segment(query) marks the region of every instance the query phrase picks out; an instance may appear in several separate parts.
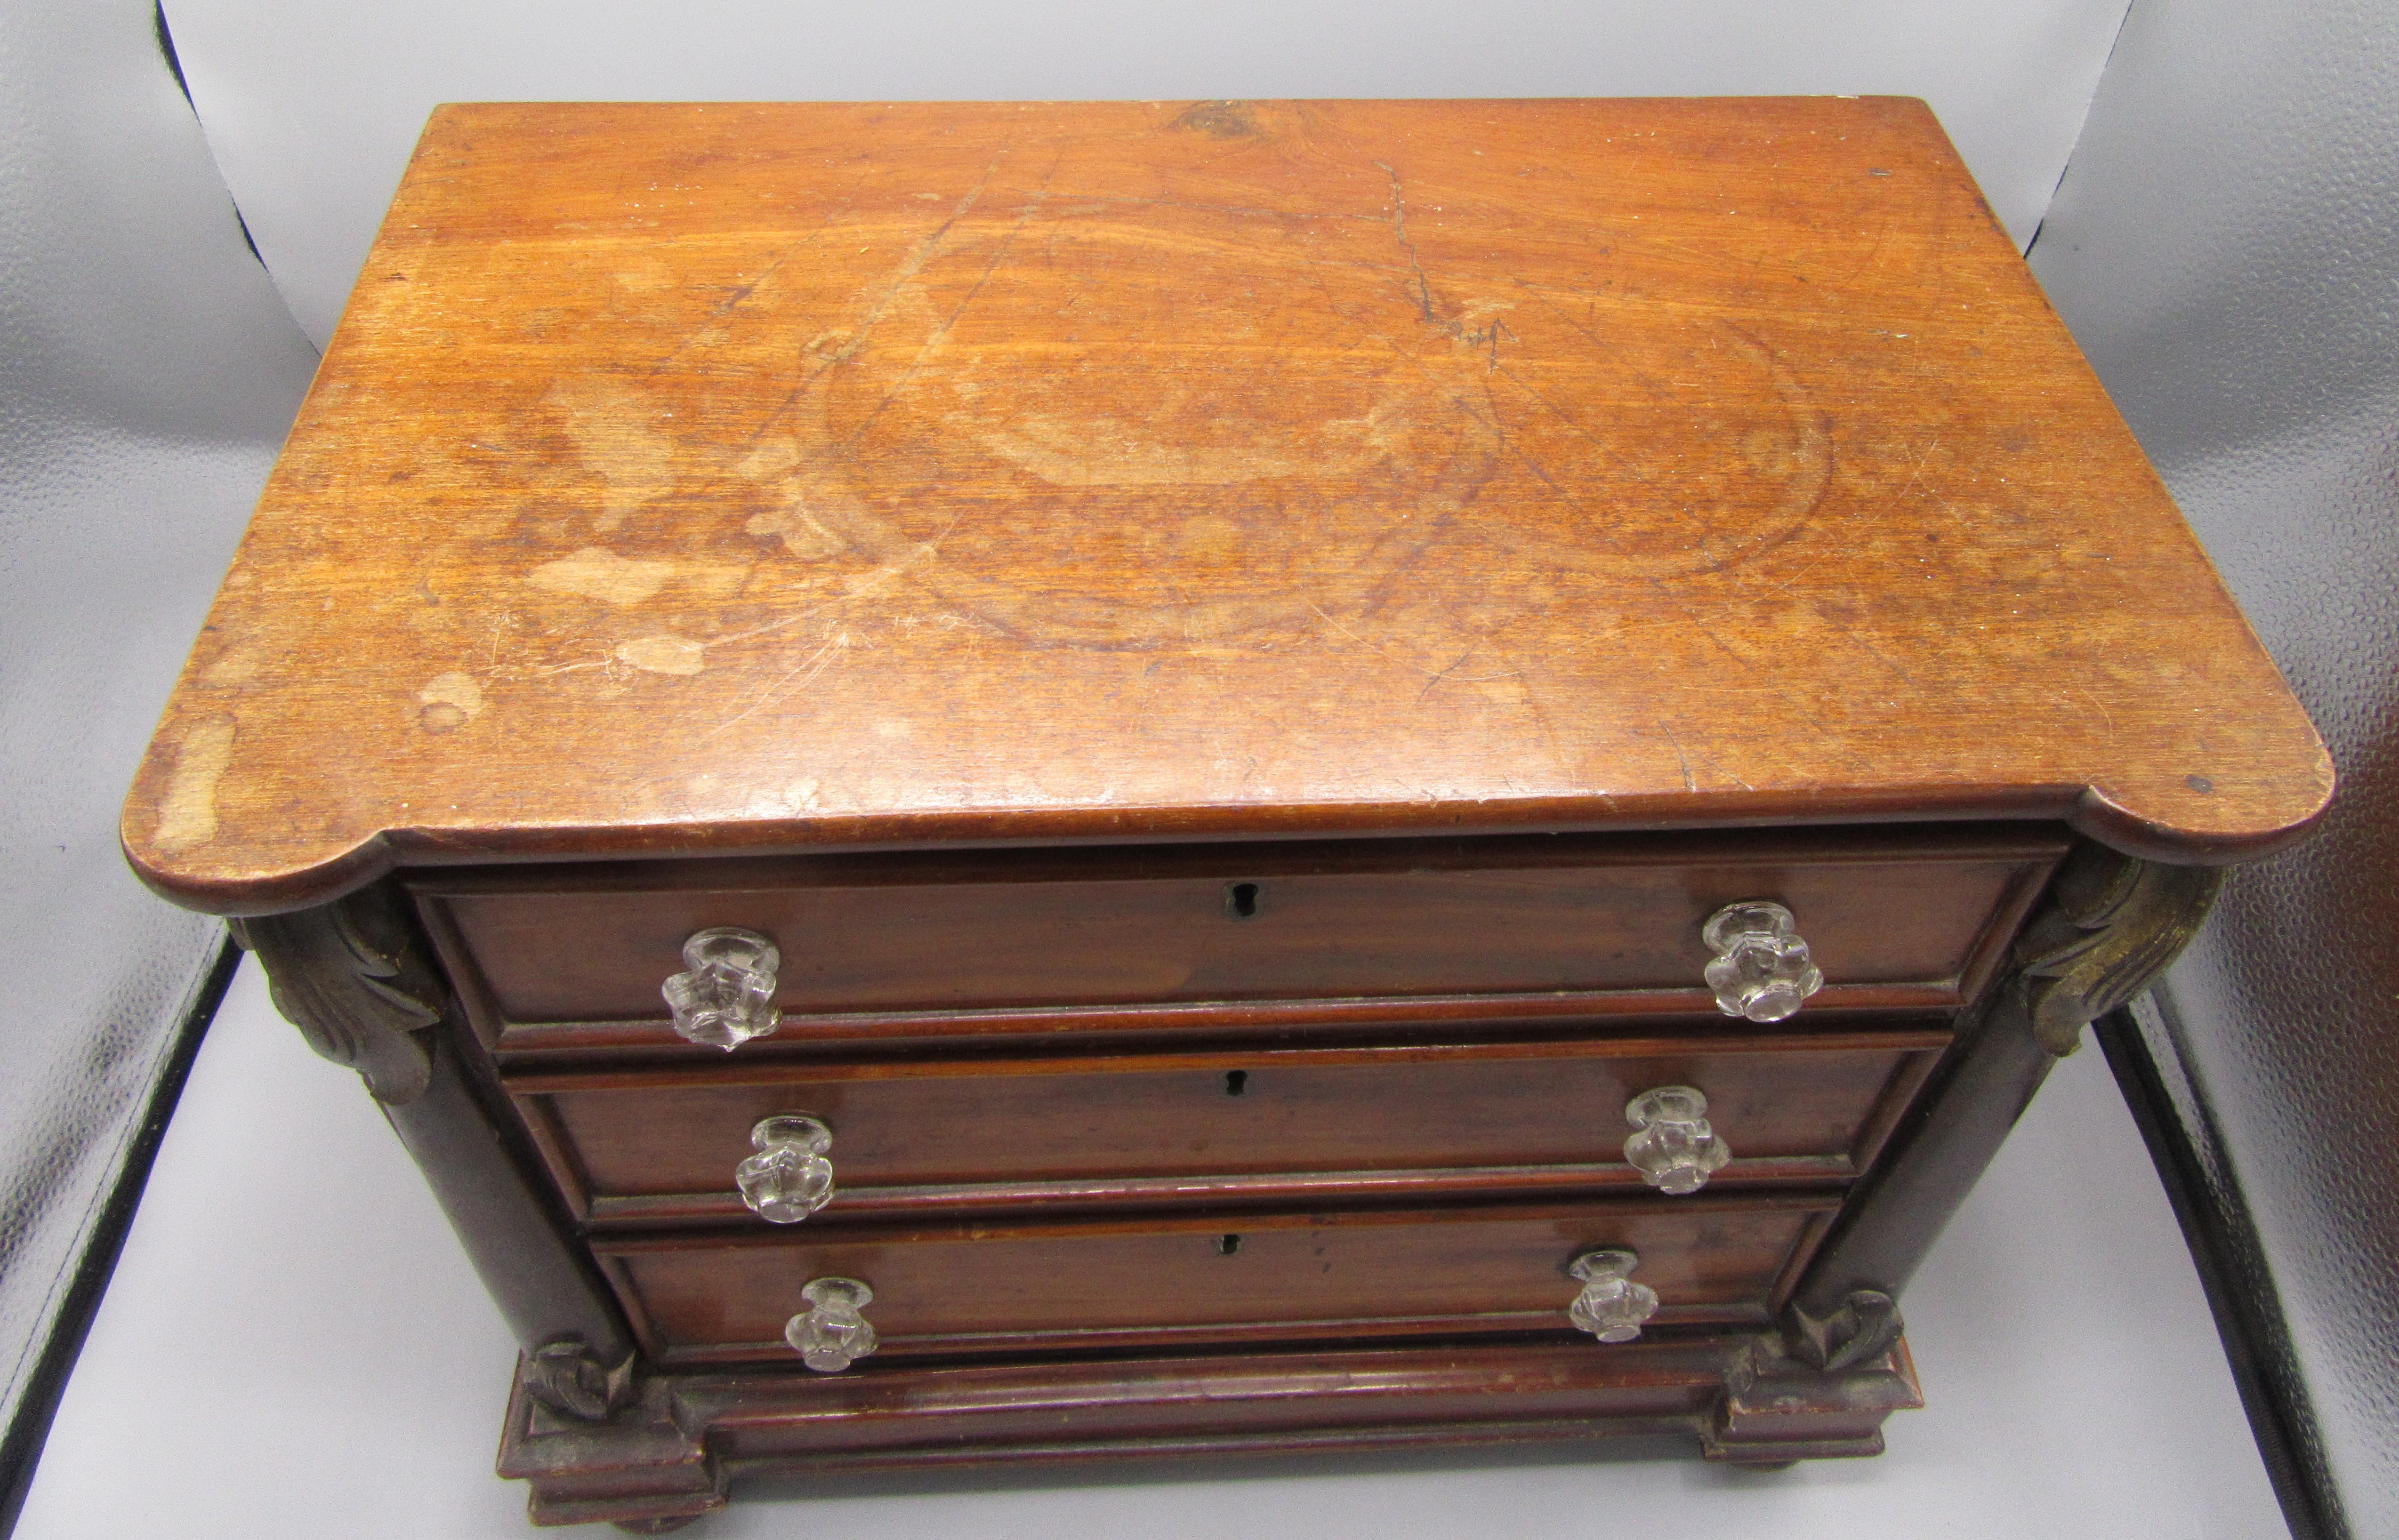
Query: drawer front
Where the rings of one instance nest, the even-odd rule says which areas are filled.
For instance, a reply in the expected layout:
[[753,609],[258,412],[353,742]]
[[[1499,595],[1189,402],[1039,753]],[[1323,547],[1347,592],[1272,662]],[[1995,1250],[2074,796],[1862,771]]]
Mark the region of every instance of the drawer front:
[[766,934],[781,952],[777,1004],[792,1015],[1561,992],[1679,991],[1670,1008],[1709,1008],[1701,924],[1725,903],[1768,898],[1791,908],[1830,987],[1912,986],[1914,1005],[1945,1003],[2054,862],[2061,843],[2040,831],[1973,838],[1936,832],[1846,838],[1761,834],[1745,840],[1451,842],[1414,852],[1396,840],[1322,846],[1187,847],[1145,852],[995,853],[973,860],[863,858],[677,869],[672,881],[631,872],[541,873],[420,880],[443,932],[471,963],[483,1007],[505,1022],[657,1020],[665,1015],[659,991],[695,931],[726,925]]
[[[892,1190],[962,1183],[1000,1184],[995,1201],[1040,1201],[1042,1183],[1062,1184],[1055,1197],[1091,1199],[1092,1183],[1162,1201],[1177,1194],[1122,1179],[1578,1166],[1581,1183],[1641,1185],[1623,1157],[1626,1102],[1647,1088],[1686,1084],[1704,1092],[1710,1119],[1735,1156],[1715,1179],[1846,1180],[1872,1155],[1867,1147],[1947,1038],[1937,1032],[1687,1044],[1624,1041],[1179,1055],[1157,1059],[812,1064],[773,1063],[720,1071],[510,1075],[508,1082],[565,1189],[602,1220],[747,1218],[733,1189],[733,1168],[752,1152],[751,1128],[767,1115],[806,1114],[832,1128],[836,1192],[824,1218],[973,1197]],[[1222,1184],[1185,1195],[1193,1201],[1231,1196]]]
[[833,1276],[867,1282],[874,1295],[865,1313],[888,1356],[1478,1331],[1570,1331],[1565,1311],[1579,1289],[1567,1263],[1592,1249],[1631,1248],[1641,1259],[1633,1276],[1660,1295],[1654,1325],[1765,1322],[1780,1281],[1798,1266],[1834,1209],[1832,1199],[1795,1195],[1740,1203],[1701,1197],[1686,1207],[1642,1199],[1544,1208],[1271,1216],[1013,1229],[837,1229],[752,1244],[604,1239],[598,1249],[653,1357],[669,1365],[745,1360],[794,1361],[782,1334],[809,1280]]

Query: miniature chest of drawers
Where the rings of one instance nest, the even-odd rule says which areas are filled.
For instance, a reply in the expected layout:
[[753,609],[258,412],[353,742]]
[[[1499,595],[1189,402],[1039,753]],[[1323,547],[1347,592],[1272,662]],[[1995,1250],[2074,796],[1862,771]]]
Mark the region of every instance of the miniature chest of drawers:
[[2298,838],[2332,790],[2324,750],[1921,103],[1802,101],[881,105],[479,105],[435,114],[134,789],[124,838],[142,876],[175,901],[234,917],[288,1017],[384,1103],[522,1346],[500,1468],[532,1482],[534,1519],[661,1531],[722,1504],[734,1477],[874,1466],[1686,1432],[1708,1456],[1763,1464],[1878,1451],[1886,1414],[1918,1402],[1896,1298],[2055,1056],[2173,957],[2230,864]]

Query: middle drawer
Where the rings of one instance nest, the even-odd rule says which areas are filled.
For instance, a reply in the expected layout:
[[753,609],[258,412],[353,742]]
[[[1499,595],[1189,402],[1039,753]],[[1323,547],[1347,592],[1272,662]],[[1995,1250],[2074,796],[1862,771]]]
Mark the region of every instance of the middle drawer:
[[1929,1031],[1253,1050],[1137,1057],[810,1063],[786,1060],[700,1070],[517,1073],[506,1082],[572,1206],[597,1223],[753,1223],[736,1192],[735,1168],[752,1152],[752,1128],[768,1116],[808,1115],[830,1128],[835,1188],[828,1217],[998,1207],[1048,1200],[1142,1205],[1370,1197],[1394,1187],[1642,1186],[1624,1155],[1627,1101],[1658,1087],[1694,1087],[1732,1157],[1715,1181],[1843,1182],[1863,1169],[1949,1034]]

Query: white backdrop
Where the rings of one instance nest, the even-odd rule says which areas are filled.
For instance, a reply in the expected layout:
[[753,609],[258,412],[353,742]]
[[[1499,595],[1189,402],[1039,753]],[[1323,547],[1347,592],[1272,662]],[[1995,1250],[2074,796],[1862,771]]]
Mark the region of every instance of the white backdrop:
[[472,100],[819,100],[1543,96],[1841,93],[1920,95],[1933,105],[2018,244],[2028,242],[2057,182],[2127,7],[2127,0],[1215,0],[1204,5],[1131,5],[1122,0],[1032,0],[975,6],[954,0],[680,0],[671,6],[637,0],[166,0],[165,8],[210,144],[265,261],[305,331],[324,344],[427,112],[440,101]]

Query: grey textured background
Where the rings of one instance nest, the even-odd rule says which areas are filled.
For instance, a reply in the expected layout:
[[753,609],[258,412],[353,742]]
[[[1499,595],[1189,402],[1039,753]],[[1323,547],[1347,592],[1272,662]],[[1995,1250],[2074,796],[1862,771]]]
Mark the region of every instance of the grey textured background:
[[152,42],[150,7],[123,0],[9,0],[0,7],[0,1418],[14,1425],[130,1135],[223,931],[216,923],[169,909],[138,889],[117,852],[116,816],[123,790],[314,364],[314,354],[245,245],[194,117]]
[[2206,1106],[2220,1186],[2243,1197],[2258,1250],[2244,1259],[2249,1289],[2280,1298],[2288,1336],[2267,1344],[2269,1379],[2299,1404],[2297,1435],[2330,1509],[2320,1517],[2329,1533],[2399,1535],[2399,1197],[2387,1184],[2399,1138],[2399,976],[2359,961],[2357,936],[2384,930],[2399,837],[2399,9],[2374,0],[2137,0],[2032,263],[2333,750],[2343,786],[2316,839],[2287,858],[2236,874],[2214,924],[2160,992],[2166,1025],[2157,1042]]

